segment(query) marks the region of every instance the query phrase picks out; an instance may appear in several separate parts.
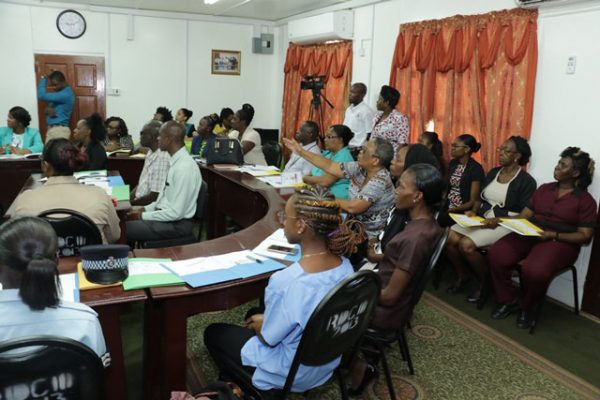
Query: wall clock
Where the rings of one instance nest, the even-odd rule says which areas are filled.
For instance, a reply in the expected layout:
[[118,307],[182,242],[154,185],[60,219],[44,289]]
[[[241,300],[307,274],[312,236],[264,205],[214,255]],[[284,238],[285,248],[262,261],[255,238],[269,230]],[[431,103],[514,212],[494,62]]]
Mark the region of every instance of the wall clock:
[[57,18],[56,23],[58,29],[61,34],[67,38],[71,39],[75,39],[81,37],[85,33],[86,29],[86,21],[82,14],[74,10],[65,10],[60,13]]

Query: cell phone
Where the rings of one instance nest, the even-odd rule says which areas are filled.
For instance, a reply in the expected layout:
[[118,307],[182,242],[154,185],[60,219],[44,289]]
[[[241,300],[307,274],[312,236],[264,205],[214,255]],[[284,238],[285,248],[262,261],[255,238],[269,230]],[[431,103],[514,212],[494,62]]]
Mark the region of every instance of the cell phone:
[[269,251],[286,254],[291,255],[295,255],[298,253],[298,249],[294,247],[290,247],[278,245],[271,245],[266,249]]

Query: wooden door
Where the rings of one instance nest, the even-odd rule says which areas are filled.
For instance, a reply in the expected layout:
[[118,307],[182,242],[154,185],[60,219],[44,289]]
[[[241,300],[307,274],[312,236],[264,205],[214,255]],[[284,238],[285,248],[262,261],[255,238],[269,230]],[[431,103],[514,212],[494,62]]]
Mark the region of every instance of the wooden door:
[[[72,89],[75,95],[74,109],[68,126],[73,130],[79,120],[97,111],[104,118],[106,117],[104,59],[103,57],[72,56],[63,55],[35,54],[36,85],[42,75],[48,75],[55,70],[61,71],[65,76],[68,84]],[[38,100],[38,106],[39,128],[44,140],[47,129],[44,111],[48,103]]]
[[600,318],[600,211],[599,213],[596,226],[594,241],[585,283],[581,310]]

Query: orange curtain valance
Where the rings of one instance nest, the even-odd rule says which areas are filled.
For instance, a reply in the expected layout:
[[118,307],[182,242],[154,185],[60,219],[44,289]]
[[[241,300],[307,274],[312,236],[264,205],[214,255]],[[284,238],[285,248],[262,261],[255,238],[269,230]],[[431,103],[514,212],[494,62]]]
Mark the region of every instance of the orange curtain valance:
[[[481,15],[464,16],[459,15],[443,19],[401,24],[391,65],[390,85],[398,89],[402,96],[397,108],[410,119],[410,141],[414,142],[429,123],[433,121],[435,130],[447,145],[461,133],[470,133],[482,143],[482,151],[476,155],[488,169],[498,161],[495,148],[512,135],[520,135],[529,139],[531,128],[537,60],[537,10],[514,9],[493,12]],[[449,156],[448,145],[444,153]]]

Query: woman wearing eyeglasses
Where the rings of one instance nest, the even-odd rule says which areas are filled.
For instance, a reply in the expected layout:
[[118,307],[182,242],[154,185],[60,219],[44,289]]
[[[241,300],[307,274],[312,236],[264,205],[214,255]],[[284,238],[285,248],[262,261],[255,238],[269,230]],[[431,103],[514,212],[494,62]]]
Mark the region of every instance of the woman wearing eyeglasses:
[[[465,276],[464,265],[468,265],[481,283],[486,273],[487,266],[484,256],[477,250],[491,245],[512,231],[498,225],[498,218],[518,215],[525,207],[536,188],[536,180],[521,168],[529,162],[531,150],[527,140],[519,136],[511,136],[499,149],[499,166],[491,170],[487,175],[484,181],[480,197],[471,210],[464,211],[466,215],[471,216],[477,215],[486,218],[483,227],[464,228],[456,224],[452,226],[446,245],[446,253],[458,276]],[[481,304],[486,299],[481,295],[481,288],[466,298],[468,302]]]
[[[261,390],[282,389],[304,330],[311,315],[322,299],[340,282],[354,271],[346,256],[351,254],[363,235],[362,224],[347,220],[342,222],[340,210],[333,195],[323,187],[309,187],[298,190],[286,203],[285,211],[281,216],[286,238],[291,243],[300,245],[302,257],[295,263],[271,276],[264,295],[265,307],[264,314],[249,315],[243,326],[219,323],[210,325],[205,331],[204,340],[208,350],[221,372],[233,378],[247,393]],[[300,365],[292,386],[292,392],[303,392],[322,384],[330,378],[341,359],[337,359],[327,364],[319,366]],[[231,364],[236,364],[238,368],[232,368]]]
[[[354,135],[350,128],[344,125],[334,125],[330,127],[325,136],[325,150],[322,155],[329,160],[336,162],[353,162],[354,160],[348,146],[350,141]],[[318,185],[329,188],[337,199],[348,199],[349,179],[345,178],[337,178],[330,174],[325,173],[323,169],[316,167],[312,167],[311,173],[304,177],[304,182],[311,185]]]
[[[468,134],[464,134],[457,137],[451,145],[451,160],[448,167],[448,190],[446,202],[438,219],[441,226],[450,226],[455,223],[448,215],[448,213],[463,213],[473,209],[479,197],[481,188],[481,184],[485,177],[484,171],[480,163],[473,159],[472,155],[478,152],[481,146],[473,136]],[[468,281],[463,270],[457,270],[457,281],[447,289],[447,293],[455,293],[463,289]]]

